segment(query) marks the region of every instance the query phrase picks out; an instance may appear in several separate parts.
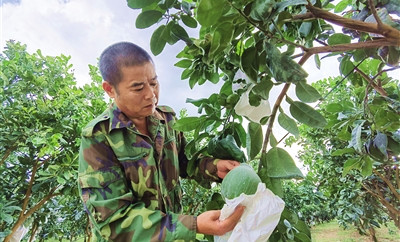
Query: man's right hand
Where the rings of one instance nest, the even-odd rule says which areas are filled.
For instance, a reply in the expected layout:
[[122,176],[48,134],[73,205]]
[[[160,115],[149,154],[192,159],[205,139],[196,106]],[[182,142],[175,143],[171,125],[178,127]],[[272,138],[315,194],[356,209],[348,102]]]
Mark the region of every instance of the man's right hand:
[[241,205],[238,205],[233,213],[229,217],[222,221],[219,220],[221,210],[213,210],[207,211],[201,214],[197,218],[197,232],[199,233],[213,235],[221,236],[230,231],[233,230],[236,225],[240,219],[244,211],[245,207]]

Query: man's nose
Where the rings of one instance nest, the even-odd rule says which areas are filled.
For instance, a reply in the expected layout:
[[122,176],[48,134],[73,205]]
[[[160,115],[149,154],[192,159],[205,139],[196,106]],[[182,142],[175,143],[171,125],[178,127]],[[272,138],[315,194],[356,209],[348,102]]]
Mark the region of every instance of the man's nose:
[[147,99],[151,99],[155,97],[156,96],[155,93],[155,88],[149,84],[146,84],[145,90],[146,88],[145,98]]

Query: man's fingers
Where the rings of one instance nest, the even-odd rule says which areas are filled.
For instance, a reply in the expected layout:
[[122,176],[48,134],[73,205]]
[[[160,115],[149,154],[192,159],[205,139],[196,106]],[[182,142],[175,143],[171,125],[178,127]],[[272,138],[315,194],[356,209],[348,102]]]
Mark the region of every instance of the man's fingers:
[[214,210],[213,212],[212,210],[211,219],[214,221],[220,220],[219,219],[220,216],[221,210]]
[[229,161],[227,165],[228,170],[231,170],[235,167],[240,165],[240,163],[236,161],[232,160],[229,160]]

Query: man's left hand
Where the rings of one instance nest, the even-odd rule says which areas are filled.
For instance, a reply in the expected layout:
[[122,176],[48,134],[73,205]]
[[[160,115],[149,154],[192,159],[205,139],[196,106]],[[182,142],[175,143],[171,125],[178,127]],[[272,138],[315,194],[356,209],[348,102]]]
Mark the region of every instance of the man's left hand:
[[229,171],[240,165],[241,164],[237,161],[231,160],[219,160],[217,164],[217,173],[218,177],[222,178],[222,179],[226,176]]

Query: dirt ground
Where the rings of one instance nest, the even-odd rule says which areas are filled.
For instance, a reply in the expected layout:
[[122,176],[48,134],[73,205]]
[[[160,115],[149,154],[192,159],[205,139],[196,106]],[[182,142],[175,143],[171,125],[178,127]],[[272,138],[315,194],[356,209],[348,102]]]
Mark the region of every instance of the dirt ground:
[[[372,241],[368,235],[360,235],[357,230],[353,228],[345,230],[339,226],[336,222],[332,222],[324,224],[318,225],[312,228],[311,229],[312,237],[312,241],[317,242],[368,242]],[[389,227],[382,226],[381,228],[376,228],[376,236],[379,242],[386,242],[393,241],[400,242],[400,231],[393,225],[389,225]]]

